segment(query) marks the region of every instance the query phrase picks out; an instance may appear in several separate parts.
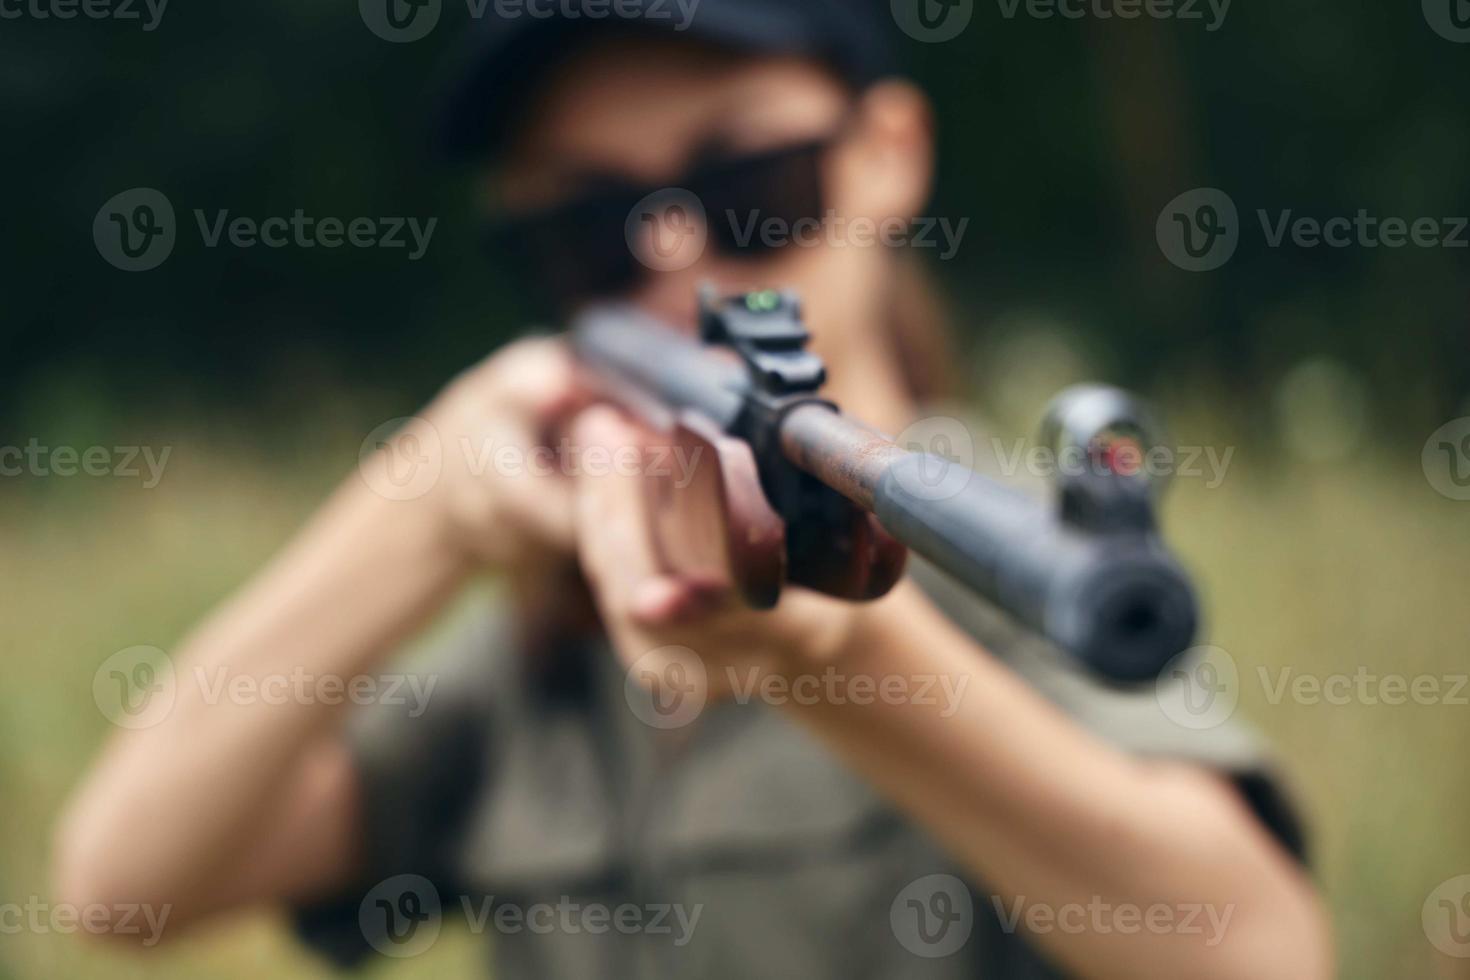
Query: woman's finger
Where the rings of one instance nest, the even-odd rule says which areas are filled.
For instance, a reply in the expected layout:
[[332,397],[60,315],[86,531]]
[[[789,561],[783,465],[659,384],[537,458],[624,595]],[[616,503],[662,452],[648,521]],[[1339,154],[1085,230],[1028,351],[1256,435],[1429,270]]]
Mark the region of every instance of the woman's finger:
[[644,460],[645,433],[608,407],[596,406],[581,413],[572,426],[573,441],[582,456],[576,480],[576,515],[579,553],[584,571],[604,596],[622,609],[631,609],[639,585],[662,576],[649,518]]
[[700,580],[664,575],[645,581],[635,589],[629,613],[632,619],[640,625],[649,628],[693,625],[729,608],[732,603],[732,592],[727,583],[713,579]]

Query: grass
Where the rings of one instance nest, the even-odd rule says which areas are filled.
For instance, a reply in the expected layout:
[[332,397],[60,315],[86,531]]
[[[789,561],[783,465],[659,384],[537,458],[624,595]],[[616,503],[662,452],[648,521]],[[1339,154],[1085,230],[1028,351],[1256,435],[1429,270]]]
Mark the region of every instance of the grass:
[[[1211,617],[1204,639],[1231,652],[1243,676],[1241,712],[1273,738],[1313,825],[1318,872],[1335,916],[1344,978],[1419,977],[1435,973],[1434,954],[1420,927],[1420,906],[1436,883],[1470,871],[1470,838],[1462,826],[1470,791],[1457,751],[1470,741],[1470,707],[1274,702],[1257,669],[1313,674],[1448,675],[1464,672],[1470,628],[1470,507],[1437,497],[1418,470],[1418,446],[1359,455],[1350,463],[1306,465],[1240,451],[1221,488],[1180,480],[1168,503],[1168,530],[1203,582]],[[0,609],[0,662],[7,666],[8,695],[0,715],[0,901],[45,900],[49,828],[60,803],[110,727],[91,700],[91,673],[106,656],[124,647],[147,643],[168,649],[186,628],[272,553],[355,458],[355,440],[323,436],[305,452],[275,457],[214,442],[177,446],[165,480],[152,491],[114,477],[0,482],[0,579],[8,592]],[[0,938],[0,977],[326,977],[328,970],[296,946],[273,916],[251,914],[144,958],[55,933],[22,932]],[[371,976],[476,975],[482,953],[468,937],[447,934],[426,957],[374,966]]]

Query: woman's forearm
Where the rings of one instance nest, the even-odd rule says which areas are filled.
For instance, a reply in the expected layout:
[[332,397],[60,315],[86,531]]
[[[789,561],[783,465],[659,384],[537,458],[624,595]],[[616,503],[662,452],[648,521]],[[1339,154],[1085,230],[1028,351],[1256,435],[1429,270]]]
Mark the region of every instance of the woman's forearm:
[[[571,548],[570,490],[565,479],[477,465],[481,447],[532,447],[582,396],[568,351],[554,339],[516,342],[459,376],[387,447],[368,457],[282,555],[191,635],[176,653],[177,700],[163,721],[141,731],[120,731],[85,779],[60,824],[55,861],[56,886],[78,904],[169,903],[176,921],[232,905],[321,893],[357,870],[357,783],[339,731],[348,705],[372,689],[348,686],[374,669],[444,603],[476,566],[519,567],[522,560]],[[412,469],[402,484],[404,453],[429,453],[434,470]],[[424,491],[414,499],[396,499],[401,491]]]
[[1191,767],[1135,760],[1084,732],[956,629],[909,586],[867,612],[835,669],[852,677],[901,678],[909,691],[934,678],[934,688],[962,692],[950,704],[888,698],[811,702],[790,709],[984,881],[1001,919],[1021,931],[1037,922],[1035,940],[1051,956],[1081,976],[1102,978],[1323,977],[1329,973],[1326,931],[1310,885],[1223,781]]
[[343,690],[354,678],[369,672],[452,593],[467,572],[458,550],[446,544],[443,525],[429,498],[398,502],[378,496],[354,474],[281,556],[189,636],[174,656],[176,701],[165,717],[146,729],[119,731],[72,801],[58,835],[57,876],[61,890],[106,905],[124,901],[170,904],[178,918],[225,903],[217,892],[242,875],[230,864],[249,860],[252,844],[271,835],[271,822],[300,807],[302,769],[310,749],[331,737],[345,715],[337,697],[249,696],[250,692],[303,690]]

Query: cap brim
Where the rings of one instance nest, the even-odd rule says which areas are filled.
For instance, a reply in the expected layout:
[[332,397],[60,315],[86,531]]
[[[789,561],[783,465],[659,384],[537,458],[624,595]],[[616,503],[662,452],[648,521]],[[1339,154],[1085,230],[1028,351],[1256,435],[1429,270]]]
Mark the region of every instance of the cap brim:
[[807,54],[830,59],[853,82],[864,83],[877,73],[878,58],[844,57],[823,34],[810,5],[785,0],[699,0],[688,8],[693,16],[686,16],[678,3],[648,4],[648,14],[619,16],[616,5],[596,4],[600,16],[566,16],[578,3],[561,0],[553,17],[497,17],[493,3],[486,6],[449,77],[435,139],[439,150],[449,160],[483,157],[498,151],[531,92],[547,71],[575,47],[602,38],[646,33],[695,40],[735,50],[774,54]]

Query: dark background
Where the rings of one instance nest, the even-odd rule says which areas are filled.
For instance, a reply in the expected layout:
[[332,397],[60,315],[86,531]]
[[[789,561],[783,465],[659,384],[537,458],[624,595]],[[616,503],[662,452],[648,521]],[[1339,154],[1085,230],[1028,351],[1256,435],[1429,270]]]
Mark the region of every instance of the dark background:
[[[1003,18],[999,4],[981,1],[965,34],[944,44],[905,43],[906,61],[938,103],[942,143],[940,183],[932,214],[972,219],[958,257],[937,267],[972,342],[1017,310],[1070,324],[1092,374],[1149,390],[1178,375],[1219,382],[1248,422],[1264,391],[1300,359],[1326,355],[1364,381],[1374,428],[1422,433],[1459,412],[1469,391],[1467,249],[1266,248],[1254,210],[1313,216],[1446,217],[1470,213],[1467,47],[1432,32],[1418,4],[1237,0],[1218,32],[1202,21]],[[151,34],[139,22],[0,20],[0,116],[6,131],[5,312],[0,331],[6,369],[0,411],[40,427],[61,416],[296,413],[311,410],[308,381],[377,392],[407,408],[524,323],[514,295],[476,248],[469,173],[441,170],[426,149],[439,63],[470,21],[464,4],[447,0],[439,27],[424,41],[390,45],[365,29],[354,4],[261,0],[247,5],[172,4]],[[303,208],[312,216],[439,216],[430,252],[418,263],[383,249],[204,248],[192,226],[193,207],[261,218]],[[1222,270],[1195,274],[1170,266],[1154,241],[1154,221],[1167,201],[1197,185],[1224,188],[1239,206],[1244,232],[1239,252]],[[125,273],[105,264],[92,244],[91,221],[104,200],[131,186],[158,187],[175,204],[181,231],[173,257],[153,272]]]

